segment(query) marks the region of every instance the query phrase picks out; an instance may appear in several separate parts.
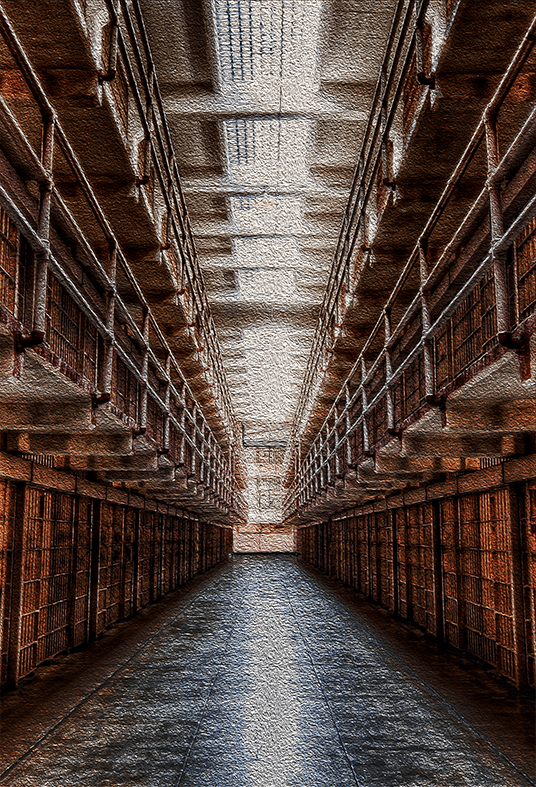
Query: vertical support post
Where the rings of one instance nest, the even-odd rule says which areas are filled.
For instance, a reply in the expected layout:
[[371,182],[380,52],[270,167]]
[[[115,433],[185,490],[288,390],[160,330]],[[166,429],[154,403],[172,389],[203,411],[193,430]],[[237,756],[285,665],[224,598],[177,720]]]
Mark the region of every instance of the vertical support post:
[[452,510],[454,519],[453,526],[455,535],[456,587],[458,610],[458,623],[459,645],[460,650],[467,650],[466,611],[462,571],[462,538],[461,529],[463,525],[460,513],[460,497],[454,499]]
[[422,240],[419,243],[420,285],[421,317],[421,327],[423,342],[423,353],[425,384],[425,399],[430,404],[437,404],[435,393],[435,382],[433,353],[431,341],[428,336],[430,328],[430,318],[429,303],[425,285],[428,273],[427,253],[426,242]]
[[211,433],[209,432],[206,439],[207,457],[207,464],[206,483],[207,489],[209,489],[211,493],[215,490],[214,475],[215,477],[214,456],[214,441]]
[[200,521],[196,518],[195,522],[194,537],[194,558],[195,574],[203,572],[202,559],[202,546],[201,542],[202,536],[201,525]]
[[150,326],[150,320],[148,311],[144,309],[142,326],[142,330],[144,341],[142,368],[142,384],[140,410],[140,419],[139,432],[143,434],[147,429],[147,424],[148,374],[149,352]]
[[[129,510],[122,506],[119,510],[121,511],[121,585],[119,615],[119,619],[125,619],[127,616],[127,602],[128,598],[127,575],[127,565],[128,555],[126,539],[127,533],[127,510]],[[132,585],[130,588],[132,594]]]
[[434,610],[436,625],[435,635],[438,641],[443,642],[445,637],[444,626],[444,600],[443,589],[441,535],[439,502],[434,500],[431,504],[432,508],[432,556],[433,578],[434,600]]
[[352,427],[350,410],[351,398],[348,383],[345,386],[345,405],[346,427],[346,437],[345,441],[346,449],[346,461],[348,468],[354,468],[354,460],[352,446],[352,440],[351,435]]
[[368,427],[366,420],[366,413],[368,405],[367,396],[365,387],[366,371],[365,359],[362,356],[361,363],[361,379],[362,401],[362,419],[363,441],[363,450],[365,456],[371,456]]
[[335,463],[334,461],[335,469],[335,478],[342,478],[343,476],[341,459],[340,454],[341,449],[339,445],[339,423],[338,402],[335,408],[333,426],[333,448]]
[[325,453],[324,460],[324,465],[326,473],[326,486],[328,486],[331,482],[332,477],[331,470],[330,460],[329,431],[330,433],[329,420],[326,426],[326,432],[324,446]]
[[367,516],[367,572],[368,576],[367,587],[367,598],[372,599],[373,597],[373,569],[372,546],[372,520],[373,514],[368,513]]
[[390,344],[392,329],[390,309],[386,309],[384,315],[384,342],[385,364],[386,394],[387,428],[388,434],[396,435],[395,424],[394,408],[391,383],[392,377],[392,366]]
[[317,437],[313,443],[311,450],[312,452],[311,471],[313,475],[313,484],[312,495],[315,496],[318,494],[319,489],[320,481],[318,473],[318,450],[316,446],[316,440],[318,439]]
[[201,426],[199,431],[200,445],[201,456],[200,461],[200,468],[199,479],[201,484],[207,488],[208,488],[206,466],[205,443],[206,445],[205,434],[205,424],[202,419]]
[[[413,531],[415,531],[414,522],[411,521],[411,507],[405,507],[405,544],[406,566],[407,598],[408,620],[415,623],[414,609],[415,607],[415,602],[418,598],[414,582],[416,578],[414,568],[417,562],[417,553],[418,541],[416,544],[416,539]],[[422,506],[418,505],[419,510],[422,510]],[[420,527],[420,517],[418,521]]]
[[381,144],[381,153],[382,181],[383,185],[391,187],[394,185],[393,180],[391,163],[389,155],[389,150],[388,141],[385,137],[387,125],[387,105],[386,96],[387,76],[383,67],[380,74],[381,86],[381,97],[380,120]]
[[165,362],[166,381],[164,401],[166,410],[165,409],[163,428],[163,439],[161,449],[162,453],[168,453],[170,446],[170,413],[171,391],[171,356],[170,352],[167,352]]
[[101,529],[101,513],[102,501],[97,499],[92,501],[92,521],[90,583],[89,594],[89,642],[95,640],[97,636],[100,574],[100,551]]
[[189,475],[193,476],[197,482],[199,479],[196,474],[197,450],[197,407],[194,403],[191,416],[191,437],[192,443],[191,460],[189,470]]
[[110,40],[108,53],[107,66],[106,70],[102,70],[99,74],[99,78],[100,82],[108,81],[112,81],[116,78],[117,70],[118,46],[118,11],[117,2],[109,2],[110,12]]
[[388,513],[391,518],[392,557],[393,609],[392,611],[395,618],[400,617],[399,583],[399,566],[398,543],[397,513],[397,509],[391,509]]
[[73,502],[72,534],[71,537],[71,566],[69,578],[68,601],[69,606],[68,613],[68,648],[73,648],[75,644],[76,612],[77,584],[79,561],[80,501],[79,495],[76,495]]
[[509,503],[508,509],[510,524],[509,543],[511,579],[511,598],[513,617],[513,632],[515,652],[515,679],[516,687],[519,688],[528,683],[528,667],[527,652],[525,640],[525,612],[523,598],[523,564],[521,528],[527,521],[525,509],[526,505],[524,484],[516,484],[508,487]]
[[147,133],[145,153],[143,177],[147,183],[151,177],[152,155],[151,140],[153,125],[153,111],[154,89],[154,74],[152,66],[147,79],[147,84],[146,109],[145,113],[146,117]]
[[35,342],[44,339],[46,328],[46,306],[47,300],[48,266],[50,254],[50,217],[52,196],[54,187],[52,177],[54,143],[55,117],[51,114],[43,117],[42,163],[47,175],[47,179],[41,187],[41,192],[38,217],[38,234],[46,249],[37,254],[35,273],[35,293],[32,338]]
[[487,111],[485,118],[486,146],[488,173],[487,185],[490,210],[491,249],[493,264],[496,304],[497,326],[497,332],[499,343],[511,349],[521,349],[522,341],[512,339],[508,291],[508,282],[505,251],[495,251],[495,245],[502,237],[504,233],[504,226],[500,186],[496,177],[496,172],[500,162],[500,153],[497,132],[497,118],[494,111]]
[[159,533],[159,545],[157,566],[156,587],[156,598],[162,597],[164,593],[163,586],[164,588],[164,561],[165,539],[165,515],[161,512],[157,510],[157,518]]
[[132,549],[133,570],[132,591],[132,614],[136,614],[140,607],[140,564],[140,508],[135,508],[134,535]]
[[425,55],[423,37],[423,21],[421,17],[416,20],[415,35],[415,48],[417,79],[420,84],[428,86],[433,90],[435,86],[435,76],[428,72],[425,61]]
[[181,412],[180,423],[181,433],[179,455],[179,466],[183,467],[185,464],[186,432],[185,431],[186,403],[186,384],[183,382],[181,394]]
[[26,483],[22,482],[15,485],[15,501],[13,547],[13,570],[12,591],[10,625],[9,624],[10,638],[8,644],[7,685],[13,688],[18,685],[21,642],[24,576],[24,559],[26,516]]
[[107,294],[106,301],[106,325],[107,335],[105,341],[105,349],[101,380],[101,390],[100,394],[97,398],[97,402],[110,401],[113,382],[114,333],[115,325],[116,272],[117,268],[117,245],[113,241],[110,246],[108,273],[111,288]]

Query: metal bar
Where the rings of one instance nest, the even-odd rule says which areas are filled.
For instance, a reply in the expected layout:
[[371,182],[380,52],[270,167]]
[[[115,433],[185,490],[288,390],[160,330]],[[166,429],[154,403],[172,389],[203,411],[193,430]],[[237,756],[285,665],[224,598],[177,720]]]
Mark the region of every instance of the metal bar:
[[88,618],[89,622],[88,627],[88,641],[92,641],[96,639],[97,635],[98,625],[100,574],[100,556],[102,500],[92,500],[91,504],[92,508],[91,554],[90,577],[90,581],[88,603]]
[[[491,101],[487,108],[496,112],[504,99],[534,45],[534,32],[536,28],[536,20],[534,20],[519,47]],[[426,238],[435,225],[457,182],[465,170],[484,135],[484,116],[476,130],[463,156],[450,179],[436,208],[432,214],[421,237]],[[305,405],[306,392],[311,389],[310,361],[300,396],[300,402],[292,431],[299,429]],[[320,321],[323,324],[327,310],[325,299],[322,309]],[[313,345],[310,360],[315,356],[315,345]],[[423,4],[418,18],[422,18]],[[344,226],[348,227],[348,221],[345,215],[345,222]],[[374,114],[372,110],[370,117]],[[397,104],[395,100],[393,106]],[[349,205],[352,198],[351,194]]]
[[100,401],[108,401],[111,397],[113,370],[113,364],[115,337],[115,306],[116,292],[115,288],[117,259],[117,247],[114,243],[110,251],[110,255],[109,270],[108,274],[110,282],[114,284],[114,289],[107,294],[106,315],[106,326],[108,335],[105,341],[105,353],[102,376],[102,389],[99,398]]
[[13,575],[11,593],[11,612],[9,626],[9,632],[7,674],[7,685],[13,687],[17,686],[19,678],[19,668],[22,631],[21,627],[23,611],[23,596],[25,555],[24,551],[25,543],[26,509],[26,483],[22,482],[15,485],[15,502],[13,548]]
[[511,580],[510,586],[512,610],[513,632],[515,655],[515,681],[517,689],[528,683],[528,664],[525,643],[525,621],[526,615],[523,600],[523,577],[521,531],[521,521],[526,522],[526,513],[523,509],[525,504],[525,484],[520,484],[508,486],[508,509],[509,531],[508,535],[509,555],[508,555]]
[[52,174],[55,124],[54,116],[51,112],[44,118],[42,163],[45,170],[48,174],[48,179],[41,187],[37,232],[47,250],[38,254],[36,260],[34,312],[32,338],[44,340],[46,325],[46,311],[48,268],[50,237],[50,213],[53,188]]
[[[446,307],[432,327],[430,323],[426,292],[430,288],[432,279],[437,277],[439,272],[437,263],[430,275],[425,276],[426,265],[422,258],[427,238],[444,207],[456,182],[463,173],[483,137],[482,121],[449,181],[419,241],[402,273],[402,277],[406,278],[418,254],[421,264],[421,294],[419,298],[423,317],[423,327],[421,341],[404,362],[397,370],[396,377],[400,375],[421,349],[425,348],[442,323],[485,273],[492,261],[491,254],[495,252],[494,257],[507,246],[515,235],[515,231],[521,228],[536,205],[536,197],[530,200],[528,204],[505,233],[502,227],[503,233],[500,238],[495,238],[492,243],[492,250],[458,293],[453,302]],[[399,279],[379,319],[343,387],[347,385],[361,362],[372,338],[379,329],[381,321],[385,321],[386,310],[393,302],[393,296],[401,285]],[[434,401],[433,380],[433,367],[429,349],[425,351],[428,355],[428,364],[425,357],[425,372],[427,376],[427,395]],[[517,54],[523,49],[524,59],[513,58],[518,64],[524,62],[531,48],[531,31],[535,24],[534,22]],[[503,89],[503,97],[508,93],[504,89],[505,84],[510,85],[515,77],[510,68],[504,76],[496,95]],[[399,333],[416,305],[415,300],[400,321],[394,336]],[[341,396],[341,391],[324,422],[327,423]],[[471,210],[475,210],[475,205],[481,206],[482,193]],[[371,404],[365,401],[363,411],[367,410]],[[497,153],[495,171],[500,164]],[[384,347],[383,353],[387,355],[388,347]],[[373,368],[378,363],[379,357],[374,361]],[[462,226],[466,226],[468,220],[464,220]]]
[[115,1],[109,4],[111,20],[110,18],[110,40],[109,44],[107,69],[99,72],[99,81],[111,81],[115,79],[117,71],[118,45],[118,24],[117,5]]

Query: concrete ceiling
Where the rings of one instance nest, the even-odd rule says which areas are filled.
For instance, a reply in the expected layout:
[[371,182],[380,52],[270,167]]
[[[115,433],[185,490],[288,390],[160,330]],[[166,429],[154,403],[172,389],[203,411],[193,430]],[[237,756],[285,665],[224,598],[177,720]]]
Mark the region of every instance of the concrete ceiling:
[[376,3],[351,0],[141,0],[173,139],[196,243],[221,344],[235,410],[250,439],[286,441],[292,421],[345,204],[390,22],[394,0]]

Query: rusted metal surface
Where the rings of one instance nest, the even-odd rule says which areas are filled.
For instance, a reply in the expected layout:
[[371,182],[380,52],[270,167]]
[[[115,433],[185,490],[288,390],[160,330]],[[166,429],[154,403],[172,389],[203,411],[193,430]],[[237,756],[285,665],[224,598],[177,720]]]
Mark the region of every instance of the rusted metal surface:
[[[131,616],[141,608],[154,601],[225,559],[232,549],[232,530],[201,522],[186,512],[179,516],[67,494],[49,489],[3,482],[0,515],[3,523],[0,560],[0,609],[2,624],[0,647],[2,658],[2,685],[14,686],[40,664],[60,653],[86,644],[117,622]],[[13,551],[13,542],[19,547]]]
[[[220,349],[205,290],[173,151],[173,147],[160,94],[142,17],[138,7],[111,1],[102,5],[108,8],[110,20],[104,27],[103,56],[105,62],[99,76],[102,89],[126,137],[134,120],[144,128],[142,164],[140,176],[141,196],[146,200],[151,220],[166,227],[162,232],[162,261],[173,259],[181,262],[172,275],[177,275],[177,290],[184,299],[189,322],[197,324],[199,329],[196,350],[208,371],[207,384],[212,386],[212,394],[232,435],[238,434],[223,368]],[[54,144],[54,135],[57,131],[59,119],[5,12],[2,10],[2,33],[5,56],[11,58],[10,68],[17,80],[17,87],[4,86],[6,109],[19,133],[23,131],[32,148],[28,153],[41,168],[36,179],[41,186],[42,237],[46,242],[51,199],[60,200],[61,177],[52,183],[53,156],[59,155],[65,177],[65,156],[70,167],[73,151],[62,131],[59,146]],[[30,97],[34,105],[31,112],[17,101],[23,92],[26,106]],[[157,192],[159,203],[165,204],[165,220],[155,208]],[[43,137],[48,143],[41,147],[41,127],[44,123],[47,132]],[[84,178],[83,190],[87,198],[89,185]]]
[[[351,260],[360,244],[369,262],[371,253],[367,235],[367,207],[375,201],[381,212],[385,206],[387,195],[394,191],[397,185],[389,180],[386,153],[392,145],[391,132],[399,102],[404,106],[404,131],[406,135],[420,101],[433,86],[420,84],[417,79],[419,69],[415,52],[418,42],[422,43],[422,28],[429,2],[398,3],[395,11],[386,49],[357,163],[351,192],[345,212],[327,287],[296,414],[293,438],[303,430],[311,397],[316,393],[315,381],[327,361],[327,354],[336,337],[335,324],[341,325],[346,307],[344,303],[350,277]],[[425,59],[429,68],[429,43],[427,38]],[[451,13],[449,24],[454,20]]]
[[[534,20],[448,183],[361,352],[307,454],[302,459],[285,502],[287,518],[310,506],[333,485],[330,465],[339,462],[348,469],[347,456],[358,465],[431,407],[443,404],[447,396],[502,353],[527,347],[531,326],[531,280],[534,257],[532,240],[534,199],[525,195],[520,210],[511,211],[523,182],[529,183],[532,171],[528,166],[524,182],[518,176],[518,149],[527,149],[527,136],[534,142],[534,112],[529,110],[518,119],[517,136],[510,147],[500,152],[495,144],[484,144],[489,115],[496,116],[534,49]],[[463,186],[475,166],[480,185],[471,185],[476,197],[464,219],[445,237],[445,217],[456,210],[455,190]],[[501,216],[497,214],[496,190],[488,188],[489,183],[507,182],[501,193]],[[522,307],[518,306],[520,287],[524,294]],[[479,157],[487,161],[487,166],[478,165]],[[491,231],[488,212],[492,215]]]
[[0,657],[1,661],[0,672],[0,684],[4,685],[7,675],[7,669],[9,646],[8,632],[11,609],[11,600],[13,581],[13,539],[15,492],[15,486],[11,481],[3,480],[0,484],[1,505],[0,548]]
[[[416,80],[418,58],[413,54],[421,37],[422,56],[427,60],[425,36],[421,34],[427,3],[420,3],[417,8],[415,24],[411,20],[411,8],[407,9],[408,17],[395,19],[385,62],[379,80],[370,118],[368,130],[356,170],[353,189],[345,215],[337,249],[294,424],[292,443],[306,432],[307,423],[312,413],[316,419],[320,415],[312,410],[338,335],[343,329],[344,317],[353,287],[348,285],[352,264],[358,265],[357,279],[367,266],[374,267],[374,251],[367,238],[367,214],[375,211],[366,208],[377,192],[375,184],[379,177],[384,185],[386,181],[382,174],[382,159],[389,144],[390,127],[397,107],[404,102],[397,85],[407,86],[413,78],[423,94],[432,92],[432,86],[419,84]],[[439,202],[429,218],[421,238],[421,245],[442,243],[439,262],[444,266],[460,239],[455,235],[448,244],[438,238],[442,215],[455,189],[463,182],[463,176],[485,135],[486,117],[497,116],[501,132],[508,126],[509,140],[514,128],[522,133],[526,115],[521,119],[500,118],[501,109],[519,93],[518,78],[532,54],[533,23],[515,54],[488,108],[487,113],[477,125],[471,142],[451,177]],[[509,216],[509,230],[496,235],[497,223],[488,250],[494,258],[501,257],[501,266],[493,263],[499,308],[498,341],[510,348],[519,347],[516,337],[512,338],[510,327],[504,328],[507,322],[504,298],[505,273],[499,274],[504,267],[504,255],[518,231],[520,217]],[[493,200],[498,207],[496,185],[509,176],[507,146],[503,147],[501,161],[493,162],[493,147],[488,147],[489,170],[481,172],[482,192],[469,211],[468,220],[476,209],[486,212]],[[448,21],[443,46],[446,46],[460,3],[451,5],[447,10]],[[437,265],[432,265],[423,287],[428,293],[439,270]],[[402,275],[398,286],[402,285],[415,262],[411,258]],[[530,199],[522,222],[532,218],[534,207]],[[388,96],[389,113],[385,120],[385,96]],[[401,306],[408,307],[409,301],[406,293]],[[381,224],[381,209],[373,222]],[[502,194],[503,209],[510,200]],[[356,253],[359,245],[363,251],[361,257]],[[402,328],[403,318],[393,330]],[[488,174],[493,187],[486,185]],[[398,261],[390,260],[399,271]],[[329,329],[336,324],[338,332]]]
[[[44,117],[42,173],[37,173],[43,184],[35,227],[22,216],[14,200],[5,192],[2,218],[6,231],[2,236],[4,305],[19,349],[37,344],[36,351],[53,360],[71,379],[82,382],[98,404],[110,400],[133,425],[135,431],[146,433],[161,450],[168,450],[165,435],[178,430],[192,454],[192,474],[207,487],[223,510],[243,511],[243,503],[234,478],[238,466],[233,447],[230,452],[231,464],[214,437],[156,320],[106,217],[34,72],[4,14],[2,18],[2,33],[36,103]],[[76,239],[84,253],[83,265],[88,275],[81,286],[75,271],[78,264],[66,263],[58,254],[56,236],[51,237],[51,228]],[[55,167],[68,167],[80,190],[74,201],[60,183],[51,185]],[[202,284],[191,273],[188,286],[195,297],[203,297]],[[23,251],[23,237],[35,248],[35,265]],[[19,126],[20,145],[30,159],[32,152]],[[167,175],[160,180],[171,183],[176,176],[166,157]],[[182,210],[182,221],[188,221],[175,193],[175,204],[168,207],[170,211]],[[37,294],[30,314],[27,295],[33,286]],[[205,298],[200,309],[206,309],[202,321],[211,320]],[[102,258],[102,243],[111,251],[105,264]],[[218,388],[224,397],[226,388],[222,378]],[[191,244],[191,265],[195,265],[195,255]],[[19,263],[13,262],[13,242]],[[179,414],[187,409],[185,425]],[[217,361],[218,354],[213,347],[210,355]],[[204,469],[210,463],[213,470]]]
[[[386,608],[394,615],[416,624],[440,641],[474,656],[493,667],[517,686],[534,685],[534,545],[532,517],[533,481],[516,487],[506,487],[441,500],[368,514],[339,516],[321,524],[301,527],[297,531],[297,548],[303,560],[345,583]],[[528,504],[528,516],[518,515],[517,506],[522,513]]]

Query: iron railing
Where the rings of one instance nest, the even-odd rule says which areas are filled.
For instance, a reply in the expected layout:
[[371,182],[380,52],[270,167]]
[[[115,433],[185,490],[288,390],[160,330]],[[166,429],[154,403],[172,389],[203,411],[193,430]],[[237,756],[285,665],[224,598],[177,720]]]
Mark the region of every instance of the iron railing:
[[[534,172],[534,147],[536,143],[536,111],[528,101],[526,114],[516,116],[516,136],[501,156],[497,142],[502,118],[501,114],[522,70],[533,53],[536,24],[533,20],[429,219],[373,329],[305,458],[300,457],[299,446],[294,450],[292,485],[284,504],[287,517],[310,504],[350,468],[354,468],[431,406],[441,405],[450,391],[464,383],[472,373],[504,352],[523,349],[523,330],[531,330],[536,282],[536,259],[534,253],[536,196],[519,196]],[[469,205],[461,224],[456,217],[459,207],[452,198],[462,188],[470,189]]]
[[[35,351],[61,360],[63,370],[91,392],[95,405],[109,407],[139,433],[148,433],[162,452],[171,452],[171,458],[208,489],[220,507],[241,514],[245,507],[235,479],[236,460],[233,445],[225,455],[198,404],[158,324],[71,145],[3,9],[0,6],[0,32],[43,119],[44,134],[40,159],[36,154],[6,100],[0,95],[0,112],[17,154],[40,187],[38,210],[33,217],[16,203],[9,188],[0,187],[0,203],[3,213],[1,282],[4,293],[3,316],[16,335],[16,349],[33,347]],[[53,181],[56,160],[67,166],[79,189],[75,200],[70,199],[68,190]],[[65,250],[59,247],[55,232],[59,232],[65,243],[77,246],[77,260],[66,263]],[[18,234],[17,265],[13,265],[13,239]],[[76,214],[86,217],[84,231]],[[75,274],[80,265],[85,275]],[[25,297],[32,287],[33,299]],[[102,246],[108,250],[103,262]],[[34,254],[22,253],[29,248]]]

